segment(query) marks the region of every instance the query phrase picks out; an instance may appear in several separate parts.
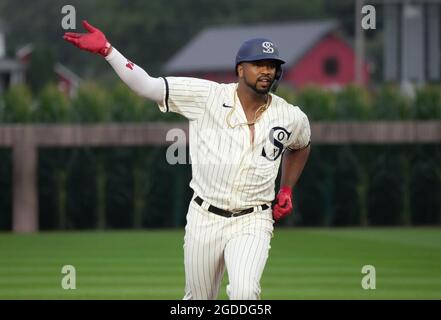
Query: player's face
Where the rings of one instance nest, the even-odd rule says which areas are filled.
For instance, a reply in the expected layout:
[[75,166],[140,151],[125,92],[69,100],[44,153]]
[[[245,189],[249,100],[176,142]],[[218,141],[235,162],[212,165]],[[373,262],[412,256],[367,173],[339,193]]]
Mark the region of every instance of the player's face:
[[254,91],[259,94],[265,94],[269,92],[272,84],[274,81],[277,67],[277,63],[273,60],[261,60],[257,61],[249,62],[244,62],[239,65],[239,77],[241,77],[246,85]]

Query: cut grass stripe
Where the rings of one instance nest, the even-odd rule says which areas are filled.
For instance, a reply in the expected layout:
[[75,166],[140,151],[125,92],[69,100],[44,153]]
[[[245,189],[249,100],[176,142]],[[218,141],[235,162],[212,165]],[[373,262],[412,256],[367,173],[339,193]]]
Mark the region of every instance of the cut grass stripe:
[[[0,234],[0,299],[181,299],[184,291],[183,230],[148,230],[139,232],[124,231],[112,232],[56,232],[28,235]],[[263,299],[441,299],[441,228],[379,228],[375,229],[276,229],[271,245],[270,256],[261,281]],[[77,290],[61,290],[61,267],[67,264],[75,265],[77,272]],[[377,290],[365,290],[361,289],[362,266],[367,264],[375,265]],[[225,285],[228,281],[227,273],[223,280],[219,298],[226,299]]]

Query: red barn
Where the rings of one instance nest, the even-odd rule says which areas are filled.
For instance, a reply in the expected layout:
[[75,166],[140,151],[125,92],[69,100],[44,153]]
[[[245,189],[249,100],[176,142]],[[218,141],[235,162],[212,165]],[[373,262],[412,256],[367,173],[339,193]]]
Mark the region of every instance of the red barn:
[[[173,57],[165,66],[165,73],[169,75],[189,76],[198,77],[225,83],[237,81],[234,69],[235,54],[242,43],[249,38],[260,37],[265,37],[274,41],[279,48],[281,56],[285,59],[283,82],[297,88],[309,84],[314,84],[329,88],[337,88],[355,81],[355,53],[353,49],[338,31],[338,24],[334,21],[311,21],[295,23],[271,24],[249,26],[210,28],[202,32],[193,39]],[[363,77],[364,85],[369,82],[369,74],[367,65],[365,62]]]

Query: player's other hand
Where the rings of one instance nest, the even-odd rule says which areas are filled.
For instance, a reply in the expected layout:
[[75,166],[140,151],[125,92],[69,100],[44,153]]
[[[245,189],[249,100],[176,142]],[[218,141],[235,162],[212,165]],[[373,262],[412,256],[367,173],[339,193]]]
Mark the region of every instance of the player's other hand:
[[98,54],[105,56],[109,53],[110,49],[110,44],[107,40],[103,32],[89,24],[86,20],[82,21],[84,27],[89,33],[82,33],[66,32],[62,38],[73,44],[79,48],[83,50]]
[[292,192],[291,187],[287,186],[282,186],[279,191],[277,195],[275,200],[275,204],[273,208],[273,216],[276,221],[290,214],[292,211],[293,206],[292,205]]

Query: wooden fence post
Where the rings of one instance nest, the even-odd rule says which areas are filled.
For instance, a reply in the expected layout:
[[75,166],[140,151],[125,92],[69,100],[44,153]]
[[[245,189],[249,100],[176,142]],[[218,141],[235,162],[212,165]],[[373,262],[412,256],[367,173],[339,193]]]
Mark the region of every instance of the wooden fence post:
[[12,159],[13,163],[13,212],[12,227],[14,232],[19,233],[32,233],[38,231],[38,208],[37,185],[37,164],[38,160],[35,139],[35,134],[32,126],[20,126],[13,129],[16,130],[13,139],[13,155]]

